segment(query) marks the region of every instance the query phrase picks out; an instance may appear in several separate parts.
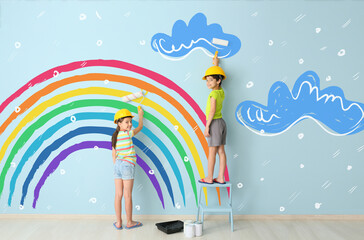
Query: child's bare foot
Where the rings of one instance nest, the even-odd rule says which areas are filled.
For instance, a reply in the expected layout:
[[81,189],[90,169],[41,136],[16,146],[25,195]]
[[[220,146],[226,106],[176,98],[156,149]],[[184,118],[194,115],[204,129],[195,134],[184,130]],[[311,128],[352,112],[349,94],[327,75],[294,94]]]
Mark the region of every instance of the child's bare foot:
[[126,229],[130,229],[135,228],[142,226],[142,223],[136,221],[132,221],[128,223],[127,222]]
[[225,182],[223,178],[216,177],[218,178],[215,178],[214,177],[213,182],[223,184],[225,184]]
[[211,179],[206,177],[207,178],[201,179],[198,181],[202,183],[212,184],[213,182],[212,177]]
[[122,223],[120,222],[114,222],[114,224],[113,224],[116,229],[121,230],[122,228]]

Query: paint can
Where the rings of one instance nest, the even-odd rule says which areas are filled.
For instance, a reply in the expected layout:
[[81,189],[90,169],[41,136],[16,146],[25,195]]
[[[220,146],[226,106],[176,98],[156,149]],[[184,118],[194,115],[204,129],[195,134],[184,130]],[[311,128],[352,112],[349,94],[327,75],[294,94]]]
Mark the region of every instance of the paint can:
[[195,236],[198,237],[202,236],[203,232],[203,225],[201,221],[197,221],[193,224],[195,224]]
[[195,235],[195,224],[193,223],[187,223],[189,224],[185,224],[184,231],[184,233],[185,237],[189,238],[193,238]]

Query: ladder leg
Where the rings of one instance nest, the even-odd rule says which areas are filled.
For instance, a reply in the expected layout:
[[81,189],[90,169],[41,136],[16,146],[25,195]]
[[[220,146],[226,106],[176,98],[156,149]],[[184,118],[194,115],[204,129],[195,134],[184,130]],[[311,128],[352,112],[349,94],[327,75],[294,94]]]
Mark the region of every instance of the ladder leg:
[[233,215],[231,211],[230,213],[230,218],[231,230],[233,233],[234,229],[233,218]]
[[199,221],[199,215],[201,207],[201,196],[202,188],[201,184],[198,184],[199,188],[198,202],[198,206],[197,213],[196,221]]
[[230,217],[231,231],[233,232],[234,227],[233,223],[233,219],[232,204],[232,188],[230,188],[230,193],[229,204],[231,209],[230,213]]
[[198,201],[199,205],[201,202],[201,198],[202,190],[203,188],[201,184],[199,184],[199,192]]
[[200,209],[200,205],[198,205],[197,214],[196,221],[199,221],[199,215]]

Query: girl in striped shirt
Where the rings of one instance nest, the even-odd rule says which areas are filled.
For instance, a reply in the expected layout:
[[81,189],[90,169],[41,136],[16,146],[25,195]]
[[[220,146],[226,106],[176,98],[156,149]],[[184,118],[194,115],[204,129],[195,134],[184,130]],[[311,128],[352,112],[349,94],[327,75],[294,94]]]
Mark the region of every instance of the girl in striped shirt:
[[138,106],[139,126],[132,131],[132,119],[133,117],[130,111],[126,109],[121,109],[115,114],[114,121],[117,125],[117,127],[112,137],[112,154],[114,165],[115,191],[115,209],[117,221],[113,224],[116,229],[121,230],[122,228],[122,223],[121,214],[122,210],[121,206],[122,198],[124,195],[125,204],[125,208],[127,220],[126,229],[130,229],[142,226],[142,223],[138,222],[132,220],[132,191],[134,180],[136,157],[134,146],[132,141],[132,137],[139,133],[143,127],[143,110]]

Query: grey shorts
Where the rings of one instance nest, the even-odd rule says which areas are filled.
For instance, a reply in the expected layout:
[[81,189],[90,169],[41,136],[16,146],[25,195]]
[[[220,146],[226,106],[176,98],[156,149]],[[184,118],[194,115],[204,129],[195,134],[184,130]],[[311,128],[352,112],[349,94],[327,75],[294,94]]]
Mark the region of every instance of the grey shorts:
[[209,130],[210,137],[207,137],[208,146],[210,147],[214,147],[224,145],[226,145],[226,138],[227,130],[225,121],[221,118],[217,119],[213,119],[210,125],[210,132]]
[[114,178],[116,179],[120,179],[127,180],[134,179],[135,173],[135,166],[132,164],[128,162],[120,160],[116,160],[115,164],[114,165]]

